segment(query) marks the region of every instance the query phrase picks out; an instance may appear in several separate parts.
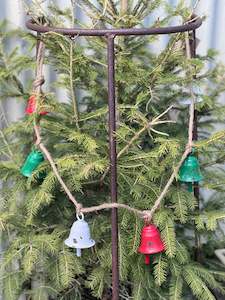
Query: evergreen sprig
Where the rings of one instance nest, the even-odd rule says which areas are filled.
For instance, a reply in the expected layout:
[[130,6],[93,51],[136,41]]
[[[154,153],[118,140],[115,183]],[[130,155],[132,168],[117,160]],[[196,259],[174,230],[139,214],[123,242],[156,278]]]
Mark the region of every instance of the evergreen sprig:
[[[199,140],[196,145],[205,179],[202,185],[213,193],[208,200],[204,193],[200,193],[200,212],[195,197],[187,191],[185,187],[175,180],[154,217],[154,222],[159,228],[166,247],[165,253],[152,256],[150,268],[145,266],[142,255],[137,254],[143,224],[140,218],[123,209],[119,210],[120,293],[121,299],[187,299],[193,296],[200,300],[215,299],[214,289],[224,295],[225,274],[221,265],[215,262],[213,251],[224,243],[224,236],[219,229],[220,222],[224,219],[224,149],[224,131],[216,131],[216,125],[224,120],[224,108],[219,102],[219,97],[224,90],[224,67],[214,63],[212,69],[207,69],[208,62],[215,62],[216,57],[214,51],[209,51],[207,55],[188,60],[184,56],[184,34],[171,35],[164,50],[156,54],[151,51],[148,44],[157,41],[157,37],[123,37],[116,39],[116,80],[118,116],[117,140],[118,144],[118,172],[119,202],[143,210],[151,208],[168,180],[184,150],[187,137],[188,108],[179,101],[190,96],[186,88],[189,84],[196,84],[202,88],[202,102],[195,105],[198,112]],[[77,258],[74,252],[63,245],[74,218],[74,208],[67,199],[47,161],[43,162],[28,180],[20,174],[20,168],[33,145],[33,117],[26,117],[10,125],[1,105],[0,115],[4,125],[0,132],[0,178],[3,184],[0,205],[0,228],[4,243],[1,271],[4,300],[17,300],[22,292],[32,299],[59,299],[64,300],[110,298],[111,272],[111,228],[108,210],[86,216],[96,243],[96,247],[83,252],[82,258]],[[42,139],[52,155],[61,175],[70,189],[84,206],[98,205],[108,200],[109,194],[107,122],[106,47],[104,39],[93,37],[80,44],[77,38],[71,48],[71,40],[58,34],[50,33],[42,35],[47,51],[45,64],[54,67],[57,77],[53,85],[45,85],[45,96],[44,107],[52,113],[41,119]],[[29,50],[34,48],[36,40],[32,34],[17,31],[16,34],[26,39],[28,52],[21,55],[17,49],[7,54],[4,46],[16,33],[7,32],[4,21],[0,26],[0,81],[1,85],[0,100],[7,101],[14,96],[24,103],[31,91],[31,78],[24,83],[19,80],[21,72],[34,69],[35,59]],[[126,12],[121,13],[119,4],[115,1],[100,1],[97,7],[93,1],[85,0],[77,3],[89,16],[95,27],[125,27],[142,26],[146,15],[152,15],[158,7],[164,8],[164,1],[130,1]],[[49,13],[44,12],[36,1],[29,9],[30,14],[38,23],[43,15],[47,23],[63,27],[72,18],[71,7],[64,10],[51,3]],[[175,15],[187,19],[191,11],[181,0],[175,9],[165,5],[166,17],[152,22],[156,26],[166,26]],[[173,108],[167,117],[163,116],[161,123],[149,129],[147,125],[172,104]],[[57,99],[52,88],[59,87],[65,90],[66,99]],[[79,122],[74,117],[74,98],[79,106]],[[186,76],[190,64],[194,66],[196,78],[193,83],[192,73]],[[196,231],[205,243],[199,248],[195,241]],[[75,18],[75,26],[87,26]],[[199,251],[203,260],[196,259]]]

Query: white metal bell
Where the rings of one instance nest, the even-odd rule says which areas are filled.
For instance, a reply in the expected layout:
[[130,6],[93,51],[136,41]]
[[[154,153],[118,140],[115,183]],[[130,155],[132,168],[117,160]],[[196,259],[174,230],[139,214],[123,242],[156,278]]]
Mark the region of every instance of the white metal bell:
[[95,240],[91,239],[89,226],[87,222],[84,220],[84,216],[81,212],[80,217],[78,214],[77,217],[77,221],[74,222],[71,228],[69,237],[64,242],[68,247],[72,248],[76,248],[77,256],[80,257],[81,255],[81,249],[89,248],[95,245]]

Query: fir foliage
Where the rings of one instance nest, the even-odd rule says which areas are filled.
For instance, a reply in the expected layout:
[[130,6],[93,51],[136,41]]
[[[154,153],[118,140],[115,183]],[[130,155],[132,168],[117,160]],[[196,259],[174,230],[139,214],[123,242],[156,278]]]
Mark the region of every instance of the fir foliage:
[[[199,119],[199,140],[196,144],[204,178],[201,188],[207,189],[211,196],[207,200],[204,192],[200,194],[200,210],[194,196],[187,191],[186,187],[175,180],[154,218],[154,222],[159,228],[166,247],[165,253],[152,256],[150,268],[145,266],[143,256],[137,253],[143,221],[131,213],[124,210],[119,210],[120,289],[121,299],[149,300],[178,300],[193,297],[202,300],[215,300],[214,289],[224,295],[225,274],[220,264],[215,262],[213,251],[224,243],[224,235],[218,228],[225,216],[224,193],[225,131],[216,131],[216,126],[224,121],[225,107],[218,100],[224,89],[224,66],[217,64],[215,52],[210,49],[207,55],[187,60],[184,54],[184,34],[172,34],[161,53],[154,53],[149,45],[157,42],[158,37],[117,37],[116,42],[116,77],[117,113],[118,172],[119,202],[141,209],[151,208],[172,173],[184,150],[187,137],[188,106],[181,105],[181,100],[191,97],[187,90],[188,83],[194,84],[192,75],[196,75],[195,84],[203,88],[202,102],[197,104]],[[2,184],[0,207],[0,229],[5,246],[1,266],[4,300],[17,300],[20,294],[24,293],[34,300],[106,299],[111,292],[111,235],[110,210],[86,215],[96,242],[96,247],[83,251],[82,258],[77,258],[73,250],[66,247],[64,241],[75,218],[74,208],[63,192],[48,162],[44,161],[28,180],[20,174],[20,168],[33,145],[33,117],[26,116],[14,123],[9,124],[2,105],[13,97],[25,105],[31,92],[34,75],[36,36],[32,33],[6,30],[6,21],[0,24],[0,101],[0,116],[3,126],[0,131],[0,177]],[[41,119],[43,142],[51,153],[61,175],[72,192],[85,207],[109,201],[109,174],[101,180],[108,167],[107,91],[106,44],[104,38],[77,38],[73,41],[59,34],[49,33],[42,36],[47,48],[45,63],[54,69],[57,79],[44,87],[45,93],[44,101],[39,104],[39,108],[52,112]],[[87,15],[95,28],[102,28],[143,26],[146,16],[150,16],[148,26],[167,26],[177,15],[183,23],[192,12],[181,0],[175,8],[161,0],[149,1],[129,1],[127,12],[121,12],[119,1],[98,1],[98,5],[89,0],[79,0],[76,6]],[[39,1],[34,1],[27,8],[31,17],[36,20],[63,27],[71,21],[71,7],[63,10],[52,2],[47,13],[40,8]],[[5,46],[15,35],[25,39],[27,52],[21,55],[17,48],[7,53]],[[176,105],[170,112],[160,118],[161,124],[148,126],[150,122],[164,112],[171,104]],[[66,99],[57,99],[53,91],[59,87],[66,91]],[[165,8],[165,17],[155,20],[152,15],[160,8]],[[33,74],[23,84],[19,78],[28,71]],[[194,66],[195,73],[186,75],[190,64]],[[203,245],[199,248],[195,241],[200,236]],[[75,26],[88,26],[75,19]],[[79,106],[79,121],[76,120],[76,106]]]

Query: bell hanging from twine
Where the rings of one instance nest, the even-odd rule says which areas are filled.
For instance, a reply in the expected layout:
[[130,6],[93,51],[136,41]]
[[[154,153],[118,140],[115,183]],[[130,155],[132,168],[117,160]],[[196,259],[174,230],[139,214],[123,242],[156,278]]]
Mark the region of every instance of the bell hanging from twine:
[[144,226],[141,233],[141,243],[139,249],[138,247],[138,252],[144,254],[145,254],[145,264],[148,265],[150,264],[150,254],[154,254],[159,253],[164,251],[165,249],[164,245],[161,239],[161,237],[159,231],[155,225],[151,224],[150,225]]
[[28,156],[21,169],[21,174],[25,176],[26,177],[31,177],[34,170],[39,166],[42,161],[44,161],[44,157],[41,151],[33,150]]
[[77,221],[74,222],[71,228],[69,236],[64,242],[68,247],[72,248],[76,248],[76,253],[79,258],[81,255],[81,249],[89,248],[94,246],[96,242],[92,239],[91,239],[89,226],[87,222],[84,220],[84,216],[82,213],[79,215],[77,215]]
[[198,182],[202,180],[203,178],[203,177],[200,171],[200,168],[198,160],[194,155],[189,155],[185,160],[181,167],[179,171],[179,180],[183,182]]
[[[30,115],[36,112],[37,106],[36,98],[33,94],[28,100],[27,106],[25,111],[27,115]],[[41,112],[40,111],[40,115],[45,115],[48,113],[45,111]]]
[[178,177],[181,182],[184,182],[188,184],[188,189],[191,193],[192,191],[192,183],[201,181],[203,178],[202,174],[201,173],[198,159],[192,154],[186,158],[179,171]]

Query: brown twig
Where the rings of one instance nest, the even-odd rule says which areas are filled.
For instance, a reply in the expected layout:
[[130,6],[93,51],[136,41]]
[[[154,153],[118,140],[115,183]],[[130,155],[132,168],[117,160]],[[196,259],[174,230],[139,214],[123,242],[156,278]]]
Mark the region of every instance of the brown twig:
[[[165,115],[167,112],[173,108],[173,105],[170,105],[165,111],[155,118],[150,122],[148,123],[135,134],[131,139],[120,151],[117,155],[117,159],[121,157],[130,147],[140,136],[142,134],[148,129],[152,129],[150,128],[155,125],[164,123],[169,121],[158,121],[161,117]],[[100,184],[102,184],[110,169],[108,166],[107,168],[99,180]]]

